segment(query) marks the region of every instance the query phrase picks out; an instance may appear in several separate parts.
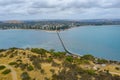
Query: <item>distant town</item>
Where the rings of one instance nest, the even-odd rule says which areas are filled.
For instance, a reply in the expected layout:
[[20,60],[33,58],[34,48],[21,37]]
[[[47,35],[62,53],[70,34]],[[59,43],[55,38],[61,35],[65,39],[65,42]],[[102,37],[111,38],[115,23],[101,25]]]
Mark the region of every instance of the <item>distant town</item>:
[[23,21],[14,20],[4,21],[0,21],[0,29],[4,30],[5,29],[33,29],[48,30],[52,31],[57,30],[63,30],[68,29],[74,27],[85,26],[96,25],[94,26],[101,25],[120,25],[120,19],[95,19],[91,20],[39,20],[33,21],[35,20]]

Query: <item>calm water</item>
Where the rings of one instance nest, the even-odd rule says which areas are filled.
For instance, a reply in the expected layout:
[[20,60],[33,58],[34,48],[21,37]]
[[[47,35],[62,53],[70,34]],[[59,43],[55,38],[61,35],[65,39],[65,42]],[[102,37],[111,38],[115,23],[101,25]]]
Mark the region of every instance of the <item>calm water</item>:
[[[120,61],[120,25],[114,26],[116,25],[113,25],[109,26],[94,26],[73,28],[65,31],[60,32],[60,34],[63,40],[66,45],[67,48],[71,51],[75,53],[82,54],[80,55],[87,54],[91,54],[98,57],[109,59],[116,60]],[[48,32],[37,30],[0,30],[0,48],[4,48],[17,47],[21,48],[32,47],[39,47],[44,48],[49,50],[50,49],[55,49],[59,51],[63,51],[63,49],[59,40],[56,34],[57,33],[52,32]]]

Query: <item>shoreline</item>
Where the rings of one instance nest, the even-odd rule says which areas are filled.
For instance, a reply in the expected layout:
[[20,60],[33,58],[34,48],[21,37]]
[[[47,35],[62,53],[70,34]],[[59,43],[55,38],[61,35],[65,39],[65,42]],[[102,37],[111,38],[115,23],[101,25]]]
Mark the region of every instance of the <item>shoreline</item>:
[[[6,74],[12,74],[12,76],[7,75],[7,79],[10,79],[10,77],[17,80],[23,79],[21,76],[24,73],[28,74],[31,79],[38,78],[36,79],[42,80],[46,78],[47,77],[51,78],[54,80],[58,80],[58,78],[53,78],[54,74],[58,74],[55,76],[61,77],[61,73],[63,77],[67,77],[64,79],[66,80],[72,76],[72,79],[69,80],[71,80],[75,78],[75,80],[79,80],[82,78],[76,79],[77,76],[81,76],[86,80],[90,79],[91,80],[93,79],[93,77],[97,80],[99,76],[100,77],[104,80],[106,77],[106,80],[110,80],[111,78],[114,79],[116,79],[116,75],[118,80],[118,76],[120,80],[120,62],[114,61],[109,61],[104,59],[100,59],[93,56],[94,55],[87,54],[82,56],[77,56],[67,55],[67,53],[63,52],[59,52],[52,50],[48,50],[41,48],[31,48],[27,49],[17,48],[9,48],[11,49],[4,50],[0,50],[0,69],[2,70],[1,73],[4,74],[2,77]],[[37,75],[39,75],[43,74],[43,70],[45,72],[44,74],[44,78],[41,79],[41,77]],[[8,70],[11,72],[7,73],[5,73],[7,69],[8,72]],[[53,72],[56,71],[55,73]],[[91,78],[89,77],[92,76]],[[104,76],[101,76],[102,75]],[[89,78],[86,78],[87,77]],[[0,79],[1,80],[1,77]],[[26,80],[26,77],[25,79]]]
[[[120,61],[116,60],[107,59],[105,58],[97,57],[91,54],[87,54],[81,55],[77,53],[74,53],[70,55],[71,54],[67,54],[67,52],[65,53],[69,56],[77,57],[81,57],[85,55],[90,55],[94,56],[95,59],[103,59],[108,61],[109,62],[116,63],[120,64]],[[28,47],[24,48],[12,47],[10,48],[3,49],[5,48],[1,49],[0,47],[0,53],[1,51],[12,50],[16,49],[21,50],[25,50],[38,49],[43,49],[49,52],[50,50],[49,48],[49,50],[41,47],[37,48],[39,47],[35,48],[34,46],[34,48],[30,47],[31,48]],[[64,51],[56,51],[55,49],[55,52],[66,52]]]
[[[56,32],[56,30],[45,30],[45,29],[22,29],[22,28],[18,28],[18,29],[2,29],[0,28],[0,30],[40,30],[40,31],[44,31],[49,33],[53,33]],[[67,29],[64,29],[64,30],[58,30],[58,31],[66,31],[66,30],[69,30],[73,28],[78,28],[78,27],[92,27],[92,26],[101,27],[101,26],[110,26],[110,25],[81,25],[81,26],[74,26],[74,27],[71,27]],[[111,26],[112,26],[112,25]]]

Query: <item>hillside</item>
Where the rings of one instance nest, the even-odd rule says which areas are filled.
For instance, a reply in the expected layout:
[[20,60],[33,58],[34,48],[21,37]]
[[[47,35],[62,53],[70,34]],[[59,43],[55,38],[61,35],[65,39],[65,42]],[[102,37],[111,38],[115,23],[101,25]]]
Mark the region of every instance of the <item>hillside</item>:
[[44,49],[33,48],[31,49],[25,49],[11,48],[6,50],[2,49],[0,51],[0,80],[120,80],[120,62],[107,60],[103,59],[96,58],[93,56],[88,54],[81,57],[82,56],[73,55],[69,55],[64,52],[56,52],[52,49],[48,51]]
[[13,24],[17,24],[24,23],[22,21],[14,20],[7,20],[9,21],[5,21],[2,23],[8,23]]

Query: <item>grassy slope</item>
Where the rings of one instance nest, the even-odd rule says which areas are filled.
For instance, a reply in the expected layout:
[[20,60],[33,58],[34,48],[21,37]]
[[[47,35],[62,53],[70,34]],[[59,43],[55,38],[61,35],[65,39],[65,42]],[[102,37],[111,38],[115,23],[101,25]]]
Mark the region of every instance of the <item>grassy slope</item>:
[[[100,64],[96,64],[98,63],[96,59],[92,56],[88,55],[83,57],[77,56],[71,56],[67,55],[63,52],[55,52],[51,50],[52,51],[47,51],[43,49],[33,49],[29,50],[17,49],[8,49],[10,50],[1,51],[0,54],[0,64],[4,64],[12,66],[14,69],[16,71],[18,80],[54,80],[89,80],[87,79],[94,80],[100,80],[101,77],[106,80],[109,80],[113,78],[113,80],[119,80],[120,78],[114,74],[120,75],[120,70],[115,70],[117,69],[115,68],[120,66],[120,64],[115,64],[112,62],[110,63],[105,61],[101,61],[102,63]],[[10,79],[8,80],[12,80],[11,74],[3,75],[2,72],[4,70],[0,70],[0,80],[2,80],[1,78],[5,77]],[[22,74],[27,71],[28,75],[23,77]],[[32,66],[32,69],[27,67]],[[102,65],[104,62],[105,66],[103,65],[102,67]],[[12,62],[14,64],[9,64]],[[111,72],[112,74],[112,75],[110,74]],[[2,79],[4,80],[6,80],[6,79]],[[100,63],[100,61],[98,62]]]

